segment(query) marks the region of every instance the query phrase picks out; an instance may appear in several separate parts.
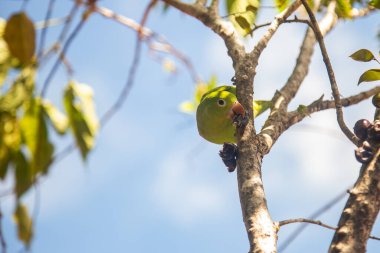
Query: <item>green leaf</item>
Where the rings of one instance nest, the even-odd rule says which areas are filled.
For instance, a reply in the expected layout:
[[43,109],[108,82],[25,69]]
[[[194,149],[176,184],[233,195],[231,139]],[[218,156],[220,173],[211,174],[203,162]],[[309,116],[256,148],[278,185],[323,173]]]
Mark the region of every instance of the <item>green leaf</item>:
[[18,232],[18,238],[24,243],[27,248],[29,248],[33,235],[33,223],[30,216],[26,206],[20,203],[18,203],[16,209],[14,213],[14,219],[17,226]]
[[15,153],[12,156],[12,162],[14,166],[15,170],[15,187],[14,192],[15,192],[18,199],[32,186],[35,175],[33,175],[33,172],[24,154],[20,151]]
[[26,65],[30,63],[34,54],[35,50],[35,31],[33,22],[29,18],[24,12],[20,12],[12,15],[8,20],[5,29],[4,34],[4,38],[12,55],[18,59],[22,65]]
[[44,102],[43,100],[43,107],[44,111],[57,133],[62,135],[65,134],[68,128],[68,118],[61,112],[51,103],[50,102],[45,100]]
[[297,113],[298,112],[301,114],[305,116],[309,116],[310,118],[310,113],[308,111],[308,107],[304,105],[299,105],[297,109]]
[[216,87],[217,79],[217,78],[214,74],[207,83],[205,83],[201,82],[197,84],[195,88],[194,101],[195,106],[198,106],[203,95],[203,94]]
[[275,0],[275,5],[278,11],[281,12],[287,7],[288,7],[291,2],[291,0]]
[[337,14],[340,16],[344,18],[351,18],[351,14],[352,6],[350,0],[337,0],[336,3],[337,3],[336,10]]
[[20,150],[21,144],[21,134],[18,122],[15,114],[4,113],[0,113],[0,179],[4,179],[6,175],[8,170],[8,166],[11,161],[11,156],[13,152]]
[[7,75],[11,64],[10,55],[6,42],[3,39],[3,34],[6,23],[6,21],[5,20],[0,18],[0,87],[1,87]]
[[362,74],[359,79],[358,84],[358,85],[363,82],[367,82],[376,81],[380,80],[380,69],[370,69]]
[[34,87],[35,73],[35,69],[29,68],[24,68],[20,73],[16,80],[4,96],[0,96],[0,111],[13,111],[22,105],[25,101],[29,100],[32,94]]
[[87,85],[71,82],[65,90],[64,101],[65,108],[69,119],[70,126],[74,134],[75,139],[77,144],[79,148],[83,159],[85,160],[89,151],[93,148],[94,144],[94,139],[98,129],[98,121],[96,116],[92,97],[93,95],[92,89]]
[[4,180],[7,174],[8,169],[8,165],[10,161],[10,156],[8,148],[5,145],[1,144],[0,147],[0,179]]
[[372,0],[369,2],[369,6],[370,5],[378,9],[380,9],[380,0]]
[[194,97],[193,97],[192,101],[185,101],[180,104],[179,109],[181,112],[191,114],[195,112],[197,107],[198,106],[203,95],[204,94],[210,90],[216,87],[217,82],[217,78],[214,74],[207,83],[199,82],[195,87]]
[[54,147],[48,138],[48,133],[44,116],[43,111],[42,103],[40,98],[34,98],[36,99],[31,99],[20,122],[22,133],[26,144],[31,155],[31,169],[33,176],[40,172],[47,173],[52,158]]
[[6,147],[12,151],[17,151],[20,149],[21,145],[21,133],[19,123],[15,115],[16,114],[2,113],[0,115],[0,120],[1,128],[0,126],[1,141]]
[[267,100],[254,100],[253,103],[254,117],[256,117],[258,116],[270,108],[271,108],[272,104],[272,102]]
[[196,109],[197,105],[192,101],[185,101],[181,103],[179,107],[179,110],[184,113],[192,114]]
[[259,0],[226,0],[226,5],[229,18],[239,34],[243,36],[250,34],[253,25],[255,21],[257,15],[257,11],[260,4]]
[[361,49],[349,56],[354,60],[356,61],[367,62],[368,62],[374,59],[376,59],[375,58],[371,51],[370,51],[366,49]]

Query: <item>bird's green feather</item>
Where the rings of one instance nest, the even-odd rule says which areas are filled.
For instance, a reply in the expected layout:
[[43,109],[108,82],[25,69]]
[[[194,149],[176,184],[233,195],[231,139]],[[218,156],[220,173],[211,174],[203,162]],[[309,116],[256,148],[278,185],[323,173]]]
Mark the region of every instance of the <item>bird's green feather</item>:
[[[229,142],[236,143],[236,138],[235,136],[236,128],[232,121],[228,116],[232,106],[237,99],[236,96],[236,86],[220,86],[210,90],[203,94],[196,112],[197,125],[199,134],[204,138],[212,143],[221,144],[225,142]],[[271,107],[271,101],[259,100],[253,101],[254,118],[266,110]],[[219,100],[225,100],[225,105],[221,107],[218,103]]]

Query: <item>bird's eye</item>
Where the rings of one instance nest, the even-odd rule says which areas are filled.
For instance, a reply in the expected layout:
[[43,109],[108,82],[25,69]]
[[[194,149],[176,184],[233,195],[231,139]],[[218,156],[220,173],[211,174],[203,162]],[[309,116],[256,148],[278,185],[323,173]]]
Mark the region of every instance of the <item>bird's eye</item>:
[[218,103],[218,106],[223,107],[227,104],[226,103],[225,100],[221,99],[219,99],[217,103]]

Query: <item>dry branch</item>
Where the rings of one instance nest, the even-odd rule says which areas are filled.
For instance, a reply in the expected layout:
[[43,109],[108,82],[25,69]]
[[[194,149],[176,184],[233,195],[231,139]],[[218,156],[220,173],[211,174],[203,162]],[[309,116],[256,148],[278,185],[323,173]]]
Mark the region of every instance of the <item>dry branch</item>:
[[320,29],[317,21],[311,9],[306,0],[301,0],[301,1],[307,12],[309,16],[312,26],[315,35],[320,47],[323,58],[327,71],[331,86],[331,88],[335,102],[338,123],[342,131],[351,142],[357,146],[358,146],[359,140],[347,126],[344,121],[343,111],[342,108],[342,104],[340,100],[340,94],[338,86],[336,81],[334,72],[327,51],[324,41],[322,33]]
[[[379,144],[375,143],[377,150],[371,162],[367,164],[362,165],[359,176],[352,190],[349,191],[350,194],[340,218],[337,229],[335,233],[330,246],[329,253],[366,252],[366,244],[375,221],[380,209],[380,151]],[[379,111],[377,108],[375,115],[379,115]]]

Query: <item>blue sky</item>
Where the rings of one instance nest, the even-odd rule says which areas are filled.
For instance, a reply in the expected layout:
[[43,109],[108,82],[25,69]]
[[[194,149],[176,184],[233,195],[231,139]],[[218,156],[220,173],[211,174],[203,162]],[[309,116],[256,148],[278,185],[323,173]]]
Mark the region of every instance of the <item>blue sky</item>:
[[[145,47],[133,90],[123,107],[99,134],[96,145],[87,162],[83,164],[77,151],[53,166],[49,175],[35,191],[31,190],[24,199],[32,211],[38,202],[38,215],[35,226],[35,236],[31,251],[36,253],[85,252],[195,252],[199,253],[222,252],[247,252],[248,246],[238,198],[236,175],[227,173],[218,155],[219,147],[203,140],[198,136],[194,117],[179,113],[177,108],[180,103],[191,98],[194,84],[185,68],[178,62],[179,73],[173,77],[164,71],[161,65],[151,58]],[[338,130],[333,110],[314,115],[291,129],[281,137],[263,163],[263,177],[270,211],[274,221],[307,216],[352,184],[357,176],[360,164],[355,161],[352,146]],[[127,28],[94,14],[75,40],[67,55],[75,70],[74,79],[93,86],[98,114],[103,114],[117,97],[126,80],[127,72],[133,56],[135,33]],[[233,75],[232,65],[222,41],[199,22],[171,8],[165,15],[156,9],[150,16],[147,25],[155,31],[163,35],[176,47],[190,58],[201,77],[206,80],[216,74],[220,83],[228,83]],[[342,95],[347,96],[374,86],[374,84],[356,85],[359,76],[366,69],[377,67],[375,63],[362,64],[352,61],[348,56],[360,48],[367,48],[377,53],[380,45],[375,39],[379,17],[379,13],[360,20],[340,22],[326,41]],[[290,25],[282,26],[264,52],[258,68],[254,94],[261,99],[270,98],[285,82],[293,66],[305,29],[304,25]],[[309,75],[291,107],[309,103],[324,94],[326,98],[330,97],[328,78],[318,49],[316,49]],[[325,252],[331,240],[332,232],[316,226],[309,226],[302,235],[288,248],[287,252]],[[17,252],[23,247],[16,239],[15,227],[11,217],[14,204],[12,198],[1,199],[1,208],[4,213],[3,224],[9,252]],[[138,21],[148,1],[114,1],[99,1],[99,4]],[[372,119],[374,110],[369,100],[359,105],[345,110],[347,124],[351,126],[360,118]],[[49,88],[48,97],[62,109],[61,97],[68,78],[61,67]],[[44,19],[48,0],[30,0],[27,11],[35,22]],[[0,17],[5,18],[20,9],[21,1],[0,0]],[[335,226],[345,201],[341,201],[319,220]],[[57,1],[53,17],[66,15],[73,1]],[[71,140],[71,136],[61,137],[53,136],[59,151]],[[265,9],[259,16],[258,24],[268,21],[273,17],[273,10]],[[297,225],[289,225],[282,228],[279,234],[280,244]],[[61,29],[54,27],[49,29],[48,42],[52,42]],[[368,252],[380,252],[379,242],[369,242]],[[51,65],[46,67],[39,77],[39,89]],[[258,31],[253,40],[248,38],[245,43],[251,47],[263,31]],[[11,176],[0,188],[5,190],[12,180]],[[380,236],[380,228],[377,223],[372,233]]]

